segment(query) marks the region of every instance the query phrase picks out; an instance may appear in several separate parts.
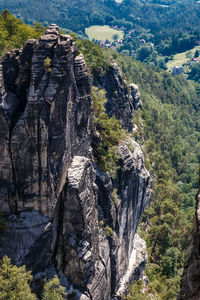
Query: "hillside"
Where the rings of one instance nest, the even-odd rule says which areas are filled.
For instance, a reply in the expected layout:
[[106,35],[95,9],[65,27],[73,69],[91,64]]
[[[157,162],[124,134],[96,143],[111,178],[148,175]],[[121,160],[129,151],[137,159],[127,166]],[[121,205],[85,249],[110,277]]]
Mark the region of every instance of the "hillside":
[[[118,4],[115,0],[98,1],[94,0],[90,1],[83,0],[70,2],[68,1],[55,1],[53,0],[47,3],[45,0],[39,1],[35,0],[30,2],[23,0],[19,2],[14,0],[0,2],[0,10],[7,9],[17,16],[23,18],[24,21],[28,23],[36,21],[49,24],[54,21],[60,26],[70,29],[77,32],[79,30],[83,32],[85,28],[91,25],[107,25],[117,23],[127,26],[133,25],[137,25],[149,30],[153,34],[158,34],[157,39],[159,36],[159,31],[167,33],[167,31],[186,32],[190,30],[198,29],[198,24],[200,8],[199,4],[194,1],[163,1],[165,2],[153,1],[125,0]],[[73,22],[75,18],[77,22]]]
[[[105,29],[105,25],[110,26],[112,30],[118,29],[123,31],[124,35],[123,40],[118,45],[115,41],[111,46],[119,52],[136,58],[141,61],[153,65],[158,66],[163,69],[167,69],[166,63],[174,54],[183,52],[194,48],[199,43],[200,37],[199,23],[200,15],[200,4],[194,1],[167,1],[144,1],[126,0],[120,1],[110,0],[100,1],[94,0],[90,1],[82,0],[79,1],[75,0],[71,2],[67,1],[53,1],[48,2],[35,0],[30,2],[23,0],[19,2],[14,0],[0,2],[0,11],[7,9],[27,23],[41,22],[45,26],[52,23],[56,23],[66,30],[76,32],[82,37],[87,37],[87,33],[91,26],[101,26],[102,33]],[[93,31],[92,36],[96,41],[100,45],[101,36]],[[89,37],[92,37],[90,31]]]

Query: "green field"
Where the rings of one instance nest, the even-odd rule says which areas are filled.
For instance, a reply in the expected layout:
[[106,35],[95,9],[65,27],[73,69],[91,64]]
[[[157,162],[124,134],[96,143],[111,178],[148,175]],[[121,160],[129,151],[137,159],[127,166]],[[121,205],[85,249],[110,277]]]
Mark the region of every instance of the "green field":
[[86,34],[87,34],[90,40],[95,39],[105,41],[107,39],[111,41],[113,41],[113,35],[117,34],[119,37],[119,39],[122,39],[124,34],[123,31],[117,30],[114,29],[106,25],[104,26],[98,26],[94,25],[96,26],[92,26],[85,29]]
[[[174,55],[173,60],[170,60],[167,64],[167,66],[168,70],[172,70],[172,69],[174,65],[176,66],[180,66],[186,63],[191,60],[192,56],[193,57],[196,50],[200,50],[200,47],[198,46],[195,47],[191,50]],[[187,54],[191,56],[190,57],[186,57]]]

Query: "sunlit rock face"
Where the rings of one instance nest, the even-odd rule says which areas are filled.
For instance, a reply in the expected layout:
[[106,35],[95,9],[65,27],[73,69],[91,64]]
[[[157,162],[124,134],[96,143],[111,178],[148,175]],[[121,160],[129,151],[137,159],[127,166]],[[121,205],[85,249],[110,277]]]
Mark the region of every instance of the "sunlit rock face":
[[[86,64],[82,54],[78,55],[77,49],[70,36],[59,33],[58,27],[53,23],[39,40],[32,39],[27,41],[22,50],[15,50],[6,54],[0,64],[0,205],[8,220],[8,229],[3,236],[0,256],[7,255],[12,258],[13,263],[20,265],[24,264],[32,271],[36,278],[51,269],[58,274],[67,288],[76,291],[76,299],[105,300],[117,297],[126,290],[130,279],[139,278],[146,262],[145,245],[135,234],[143,211],[150,198],[151,190],[151,180],[149,174],[145,168],[143,154],[138,144],[131,140],[131,151],[125,143],[119,146],[120,159],[118,172],[114,180],[95,165],[92,156],[91,144],[93,116],[90,81]],[[104,79],[104,85],[107,89],[107,113],[120,118],[122,126],[130,131],[132,130],[132,114],[140,104],[140,97],[137,86],[133,85],[129,94],[119,68],[114,63]],[[109,96],[109,86],[111,93],[117,90],[117,102]],[[114,204],[112,194],[114,188],[117,192],[118,203]],[[109,235],[105,232],[106,225],[110,231]],[[109,110],[112,105],[113,111]]]
[[[191,234],[189,240],[188,248],[187,248],[185,260],[184,271],[182,276],[180,293],[179,294],[178,299],[181,300],[196,300],[200,299],[200,283],[199,279],[200,275],[200,188],[199,191],[196,197],[196,206],[194,222],[193,229]],[[200,187],[200,179],[199,181],[199,189]]]

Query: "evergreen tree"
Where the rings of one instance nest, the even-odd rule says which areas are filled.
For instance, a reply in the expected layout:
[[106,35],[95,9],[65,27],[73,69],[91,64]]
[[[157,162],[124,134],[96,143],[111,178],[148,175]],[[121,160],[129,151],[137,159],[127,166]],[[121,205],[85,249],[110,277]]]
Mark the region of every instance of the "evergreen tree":
[[66,294],[65,292],[65,288],[59,284],[61,283],[56,275],[54,278],[46,283],[45,282],[44,288],[42,300],[61,300],[65,299]]
[[32,279],[32,276],[30,271],[27,272],[25,266],[19,267],[16,266],[11,264],[10,258],[6,257],[5,255],[0,263],[0,299],[9,300],[17,300],[22,299],[31,300],[35,300],[37,299],[35,295],[31,293],[29,283]]

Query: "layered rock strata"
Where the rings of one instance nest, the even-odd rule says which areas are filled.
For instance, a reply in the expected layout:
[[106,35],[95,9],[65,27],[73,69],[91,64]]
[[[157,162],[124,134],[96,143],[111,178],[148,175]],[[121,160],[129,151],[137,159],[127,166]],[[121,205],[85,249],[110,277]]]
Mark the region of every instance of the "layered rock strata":
[[[126,289],[130,278],[138,278],[144,267],[146,259],[142,242],[136,241],[136,231],[142,213],[151,195],[150,175],[145,168],[142,151],[135,141],[129,142],[129,148],[126,143],[119,145],[120,165],[115,181],[108,174],[103,172],[93,163],[91,148],[92,124],[93,118],[90,83],[87,67],[82,54],[78,55],[76,46],[69,35],[60,34],[57,26],[53,23],[39,40],[28,40],[21,51],[17,50],[7,53],[1,62],[0,67],[0,196],[1,208],[8,218],[8,229],[3,237],[0,256],[7,254],[18,265],[26,264],[27,268],[31,269],[36,278],[51,267],[61,277],[66,287],[73,286],[77,299],[106,300],[116,297]],[[133,112],[140,104],[140,97],[137,86],[132,85],[130,95],[118,67],[113,64],[104,81],[108,93],[108,87],[117,90],[117,100],[112,103],[112,96],[108,97],[107,110],[109,115],[120,116],[121,125],[131,131],[132,125],[131,120]],[[115,188],[117,195],[117,204],[112,195]]]
[[105,75],[103,75],[99,78],[95,78],[95,84],[101,88],[105,89],[106,93],[107,101],[105,105],[106,111],[109,117],[115,116],[116,119],[120,120],[121,126],[129,132],[132,132],[133,126],[132,118],[134,113],[138,108],[142,108],[142,102],[140,98],[141,96],[138,90],[138,86],[134,83],[130,84],[129,89],[128,89],[126,81],[123,77],[122,71],[114,61],[110,66],[108,70]]

